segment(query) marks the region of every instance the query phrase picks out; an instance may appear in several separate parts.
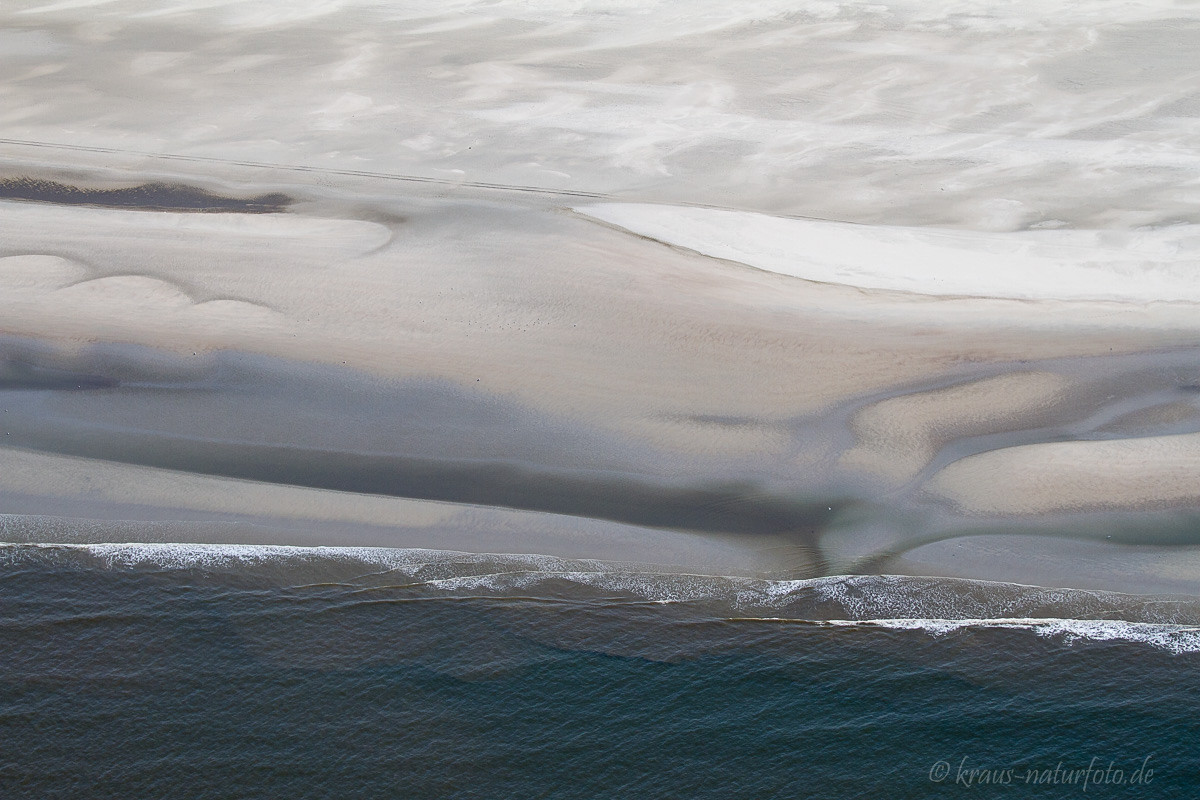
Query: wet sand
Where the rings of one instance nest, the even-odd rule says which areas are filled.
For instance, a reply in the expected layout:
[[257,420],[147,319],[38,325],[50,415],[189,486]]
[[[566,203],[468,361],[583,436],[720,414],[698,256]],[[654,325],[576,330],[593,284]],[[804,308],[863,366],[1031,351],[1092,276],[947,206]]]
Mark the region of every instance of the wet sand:
[[[976,529],[983,514],[997,531],[1023,530],[1042,513],[1190,509],[1193,464],[1177,452],[1196,430],[1196,324],[1188,306],[930,297],[809,282],[691,253],[588,222],[545,202],[416,199],[396,202],[358,220],[329,216],[206,215],[8,203],[1,273],[8,312],[2,404],[9,514],[154,522],[133,536],[176,538],[444,548],[669,563],[703,572],[803,575],[886,569],[907,549]],[[1030,572],[980,557],[970,576],[1023,582]],[[1157,558],[1176,564],[1185,542],[1157,545]],[[1063,451],[1064,455],[1038,473],[1028,458]],[[1072,479],[1072,470],[1103,474],[1099,483]],[[1021,547],[1036,562],[1039,539]],[[1147,576],[1146,592],[1164,586]]]
[[[26,117],[1,118],[0,187],[18,187],[0,202],[0,499],[6,537],[26,541],[178,540],[413,547],[654,563],[710,573],[813,576],[846,572],[897,572],[1140,592],[1199,590],[1200,502],[1200,326],[1194,182],[1183,181],[1198,159],[1178,121],[1198,78],[1169,60],[1128,75],[1096,71],[1116,58],[1147,58],[1170,10],[1142,11],[1115,29],[1076,7],[1060,19],[981,6],[1009,29],[962,20],[945,29],[916,8],[894,6],[891,22],[845,7],[832,17],[764,10],[758,28],[723,10],[705,27],[679,19],[636,43],[629,17],[586,16],[563,28],[548,10],[471,11],[459,22],[333,5],[325,17],[254,22],[223,6],[137,20],[128,1],[88,17],[31,3],[4,18],[28,71],[7,84],[14,96],[43,92]],[[186,115],[169,102],[132,109],[121,93],[151,77],[210,89]],[[338,67],[306,96],[293,86],[281,51],[345,27],[347,39],[305,52],[313,65]],[[424,65],[435,51],[459,59],[404,85],[406,112],[384,102],[381,80],[400,68],[379,55],[390,41],[400,62]],[[278,101],[248,129],[221,105],[249,74]],[[717,40],[729,46],[706,77],[701,59],[630,61],[635,54],[708,52]],[[611,121],[641,119],[668,92],[673,112],[642,136]],[[939,83],[919,54],[935,43],[957,77]],[[806,60],[790,79],[767,68],[775,51]],[[170,31],[184,39],[175,55],[148,49]],[[81,84],[76,62],[50,69],[69,52],[93,63]],[[417,118],[423,132],[386,133]],[[79,138],[71,120],[100,120]]]

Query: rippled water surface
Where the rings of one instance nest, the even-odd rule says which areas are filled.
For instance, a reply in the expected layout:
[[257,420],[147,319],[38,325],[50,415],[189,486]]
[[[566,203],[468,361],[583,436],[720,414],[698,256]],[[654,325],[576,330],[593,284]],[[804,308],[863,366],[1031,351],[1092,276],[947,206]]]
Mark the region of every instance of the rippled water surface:
[[[1083,770],[1093,763],[1122,770],[1126,785],[1092,782],[1088,795],[1186,797],[1200,763],[1194,747],[1200,701],[1200,637],[1194,604],[972,584],[909,585],[902,579],[832,579],[814,582],[771,582],[627,573],[610,565],[413,551],[113,546],[82,548],[13,546],[4,549],[0,601],[1,788],[8,797],[819,797],[936,797],[977,769],[1013,770],[1021,796],[1056,797],[1081,786],[1037,781],[1045,770]],[[916,618],[913,613],[969,611],[984,603],[1011,607],[1014,619],[959,622]],[[905,618],[864,622],[864,614],[908,609]],[[1138,766],[1154,769],[1149,783],[1129,785]],[[972,790],[993,797],[1002,787],[987,784]],[[1139,615],[1154,622],[1100,621]]]

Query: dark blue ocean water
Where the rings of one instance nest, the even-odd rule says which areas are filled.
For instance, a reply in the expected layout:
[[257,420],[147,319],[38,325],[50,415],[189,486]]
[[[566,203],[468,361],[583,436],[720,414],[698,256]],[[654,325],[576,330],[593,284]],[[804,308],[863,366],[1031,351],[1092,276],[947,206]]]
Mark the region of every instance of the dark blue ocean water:
[[[846,585],[754,585],[666,576],[580,576],[546,564],[387,563],[338,557],[168,558],[160,552],[130,557],[84,548],[6,547],[0,561],[0,798],[665,798],[1200,797],[1200,648],[1195,630],[1177,625],[1051,624],[828,623],[846,610]],[[889,585],[850,582],[856,601]],[[1092,618],[1113,617],[1115,608],[1096,606]],[[1092,765],[1085,792],[1080,772]]]

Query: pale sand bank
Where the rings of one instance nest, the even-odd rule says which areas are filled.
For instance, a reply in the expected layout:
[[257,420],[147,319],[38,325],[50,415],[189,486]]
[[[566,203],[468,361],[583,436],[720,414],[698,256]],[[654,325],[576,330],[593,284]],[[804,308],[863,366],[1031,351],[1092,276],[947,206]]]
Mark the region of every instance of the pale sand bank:
[[[1123,424],[1151,434],[1193,424],[1186,413],[1152,415],[1157,406],[1191,406],[1186,386],[1200,383],[1191,354],[1200,337],[1200,319],[1185,305],[921,297],[814,283],[669,248],[561,213],[543,199],[514,204],[420,196],[389,201],[353,220],[339,196],[314,193],[305,215],[187,215],[1,202],[3,311],[9,363],[20,365],[2,398],[8,443],[55,457],[77,457],[100,495],[52,479],[49,465],[6,492],[29,515],[41,504],[73,518],[117,513],[122,484],[144,481],[124,507],[149,507],[124,519],[256,519],[251,528],[222,527],[219,536],[324,544],[346,541],[637,560],[678,561],[699,569],[808,575],[868,563],[922,541],[953,500],[905,483],[931,469],[954,470],[977,454]],[[429,457],[458,466],[437,473],[439,497],[510,507],[458,512],[444,522],[386,521],[389,514],[422,516],[445,508],[402,496]],[[656,486],[670,484],[672,511],[660,528],[587,518],[622,502],[659,503]],[[539,476],[507,489],[494,472],[468,472],[481,458],[516,463],[568,486],[548,501],[536,495]],[[1052,495],[1065,507],[1085,506],[1091,488],[1066,483]],[[1153,481],[1113,501],[1113,509],[1139,508],[1157,489]],[[381,458],[376,476],[341,480],[337,472],[365,470],[363,458]],[[823,511],[815,517],[781,510],[792,500]],[[395,498],[380,497],[390,474],[398,481]],[[1192,502],[1177,492],[1160,500],[1167,507]],[[97,391],[65,391],[75,379]],[[432,380],[453,390],[416,390]],[[331,476],[312,479],[324,458]]]
[[926,295],[1065,300],[1101,300],[1124,302],[1200,302],[1200,275],[1194,267],[1200,256],[1200,226],[1186,225],[1126,231],[1098,230],[1052,230],[997,233],[893,226],[872,226],[779,217],[740,211],[692,207],[625,203],[578,206],[576,212],[653,239],[711,256],[813,281]]
[[1187,434],[1090,441],[1050,442],[994,450],[957,461],[936,474],[926,485],[926,492],[952,502],[965,513],[1000,515],[1112,509],[1165,509],[1183,506],[1200,507],[1200,434]]
[[857,443],[840,458],[842,468],[865,470],[898,484],[915,478],[948,442],[954,439],[1043,425],[1046,409],[1060,401],[1069,382],[1063,375],[1040,372],[1017,372],[941,389],[906,394],[872,404],[855,414],[850,423]]
[[1019,574],[1024,576],[1016,582],[1034,585],[1117,591],[1133,594],[1172,593],[1195,595],[1200,575],[1200,546],[1176,544],[1170,547],[1044,536],[997,534],[948,539],[913,549],[880,565],[882,571],[910,575],[946,575],[979,580],[1012,581],[1011,575]]

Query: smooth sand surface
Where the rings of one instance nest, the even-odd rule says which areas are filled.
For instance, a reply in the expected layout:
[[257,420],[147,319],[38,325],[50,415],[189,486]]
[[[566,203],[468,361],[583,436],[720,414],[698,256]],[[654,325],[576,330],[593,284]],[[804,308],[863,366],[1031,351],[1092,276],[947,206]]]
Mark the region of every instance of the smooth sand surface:
[[1021,572],[1029,584],[1116,591],[1134,594],[1164,593],[1194,595],[1196,582],[1200,572],[1200,547],[1185,544],[1168,547],[1042,536],[996,534],[948,539],[913,549],[900,558],[890,559],[883,568],[890,572],[916,575],[939,574],[979,580],[1010,580],[1003,576]]
[[1032,514],[1071,510],[1130,509],[1159,509],[1200,505],[1200,433],[1091,441],[1053,442],[994,450],[957,461],[934,476],[925,487],[931,494],[949,500],[966,513],[991,514]]
[[0,489],[7,509],[0,516],[0,529],[9,541],[179,541],[178,533],[195,542],[239,542],[382,547],[418,547],[436,540],[448,548],[477,549],[486,542],[501,552],[534,552],[554,556],[588,553],[595,557],[726,575],[778,571],[780,542],[764,537],[736,546],[719,538],[626,525],[587,518],[296,487],[210,477],[195,474],[0,448]]
[[856,413],[850,422],[857,444],[845,452],[840,461],[842,468],[864,470],[899,483],[913,479],[948,442],[956,438],[1007,431],[1019,426],[1031,427],[1030,421],[1061,398],[1067,382],[1063,376],[1044,372],[1017,372],[926,392],[907,394],[877,402]]

